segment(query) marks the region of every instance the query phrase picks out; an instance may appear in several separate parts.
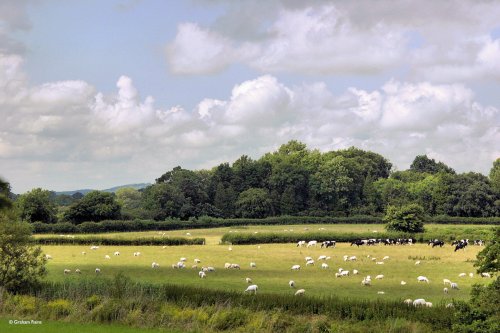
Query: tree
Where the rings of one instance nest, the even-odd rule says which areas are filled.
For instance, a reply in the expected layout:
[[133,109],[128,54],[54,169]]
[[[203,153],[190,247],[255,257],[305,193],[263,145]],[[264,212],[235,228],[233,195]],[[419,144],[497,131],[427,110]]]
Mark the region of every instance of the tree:
[[410,170],[421,172],[430,173],[434,174],[439,172],[443,172],[453,174],[455,174],[455,171],[442,162],[437,162],[433,159],[429,159],[426,155],[419,155],[415,157],[415,158],[410,167]]
[[[497,276],[493,282],[487,286],[477,285],[473,285],[471,292],[470,303],[460,301],[455,303],[456,310],[454,323],[452,328],[454,332],[467,333],[479,332],[490,333],[495,333],[500,331],[500,313],[498,310],[500,306],[500,277]],[[482,251],[478,254],[477,259],[474,265],[478,268],[478,273],[488,272],[494,274],[500,271],[499,259],[500,253],[500,227],[497,227],[491,240]]]
[[181,209],[186,203],[186,199],[181,191],[176,187],[168,183],[160,183],[148,187],[144,190],[142,202],[143,208],[151,212],[153,219],[160,221],[170,217],[180,217],[181,213]]
[[97,222],[108,219],[118,219],[120,216],[120,205],[116,202],[113,194],[99,191],[91,191],[84,196],[80,201],[72,205],[65,214],[65,219],[76,224],[78,224],[87,221],[92,221]]
[[[2,202],[3,209],[0,210],[0,297],[4,290],[11,292],[21,292],[38,286],[41,278],[46,274],[45,264],[46,260],[42,252],[40,247],[35,247],[31,245],[31,228],[29,224],[24,222],[19,222],[15,213],[10,207],[12,206],[8,199]],[[8,187],[8,183],[0,179],[0,192],[3,192]]]
[[489,178],[491,182],[493,189],[496,193],[496,194],[500,196],[500,158],[497,158],[494,162],[489,174]]
[[58,213],[54,203],[51,199],[51,192],[40,188],[36,188],[26,193],[21,195],[20,195],[16,203],[20,216],[23,221],[32,222],[54,223],[57,222],[56,214]]
[[420,205],[414,204],[409,204],[400,207],[392,206],[388,206],[387,209],[386,214],[382,220],[386,223],[386,229],[390,231],[396,231],[413,233],[420,232],[424,232],[424,213],[423,209]]
[[484,249],[478,253],[476,262],[475,262],[474,266],[478,267],[477,271],[480,273],[488,272],[489,273],[496,273],[500,272],[500,264],[499,260],[500,256],[500,227],[496,227],[494,231],[494,237],[488,241]]
[[272,211],[271,201],[268,193],[265,189],[257,188],[251,188],[239,194],[236,204],[239,216],[246,218],[262,218],[266,217],[270,215]]
[[9,198],[10,191],[10,187],[9,183],[6,182],[0,178],[0,212],[4,209],[9,208],[12,206],[12,202]]

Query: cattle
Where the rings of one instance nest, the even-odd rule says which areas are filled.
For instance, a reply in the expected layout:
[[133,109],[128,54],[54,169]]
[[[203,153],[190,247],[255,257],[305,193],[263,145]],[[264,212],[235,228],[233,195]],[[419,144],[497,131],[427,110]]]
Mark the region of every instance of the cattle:
[[458,242],[455,246],[454,252],[455,252],[461,249],[466,249],[464,248],[468,245],[468,241],[466,240],[462,240]]
[[331,247],[335,248],[336,244],[336,241],[324,241],[323,243],[322,241],[321,248],[325,247],[326,248]]
[[434,240],[429,241],[428,245],[432,245],[432,249],[433,248],[436,246],[443,247],[444,245],[444,241],[443,241],[436,239]]
[[354,245],[356,245],[358,247],[361,245],[365,245],[366,243],[362,240],[355,240],[351,242],[351,246]]

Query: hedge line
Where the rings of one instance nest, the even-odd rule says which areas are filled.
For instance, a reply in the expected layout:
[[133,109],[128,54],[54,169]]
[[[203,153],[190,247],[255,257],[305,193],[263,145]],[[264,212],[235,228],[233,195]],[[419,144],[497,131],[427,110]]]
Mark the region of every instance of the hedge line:
[[241,232],[239,233],[225,233],[221,239],[222,242],[237,245],[263,244],[268,243],[296,243],[302,240],[317,240],[319,243],[327,240],[334,240],[338,242],[351,242],[358,239],[369,239],[373,238],[377,239],[396,238],[415,238],[418,243],[426,243],[432,239],[438,239],[449,242],[458,239],[490,239],[492,232],[485,230],[479,230],[472,232],[464,231],[460,231],[452,233],[446,231],[411,234],[382,232],[382,233],[359,232],[355,233],[329,232],[287,233],[257,233],[259,234]]
[[[34,233],[93,233],[126,231],[174,230],[185,229],[210,228],[239,226],[246,225],[279,225],[302,224],[382,224],[382,218],[373,216],[330,217],[279,216],[260,219],[222,219],[207,217],[203,217],[187,221],[183,221],[176,219],[171,219],[164,221],[142,220],[111,220],[99,222],[85,222],[77,225],[69,223],[65,223],[47,224],[39,222],[33,223]],[[437,216],[428,220],[429,223],[444,224],[481,224],[500,225],[500,217],[488,218],[468,218],[441,216]]]
[[192,238],[174,237],[152,238],[154,237],[132,239],[118,238],[88,237],[77,237],[73,238],[63,237],[41,237],[39,238],[33,238],[33,243],[41,245],[67,245],[65,244],[74,245],[134,245],[143,246],[162,245],[166,246],[189,245],[205,245],[205,238]]

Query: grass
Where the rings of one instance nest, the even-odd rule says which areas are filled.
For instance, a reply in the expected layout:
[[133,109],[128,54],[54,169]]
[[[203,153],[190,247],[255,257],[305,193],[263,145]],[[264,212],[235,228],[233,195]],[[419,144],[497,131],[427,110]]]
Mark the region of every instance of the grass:
[[13,333],[66,333],[71,331],[80,333],[161,333],[176,333],[181,331],[168,330],[162,329],[151,329],[130,327],[122,325],[90,324],[70,323],[69,322],[53,321],[40,320],[42,324],[9,324],[10,319],[20,321],[22,320],[30,322],[32,318],[18,318],[18,316],[0,318],[0,332]]
[[[380,224],[324,224],[306,225],[302,224],[300,225],[248,226],[241,226],[205,229],[191,229],[168,231],[123,232],[77,235],[74,237],[94,237],[127,239],[146,238],[181,237],[187,237],[191,238],[202,237],[206,239],[206,244],[218,244],[221,238],[225,233],[234,232],[242,233],[269,232],[298,233],[304,232],[306,228],[310,231],[327,231],[348,233],[363,232],[370,232],[376,237],[377,232],[385,232],[384,225]],[[454,225],[426,224],[425,228],[430,233],[439,232],[449,234],[466,234],[480,230],[491,230],[496,226],[492,225]],[[36,234],[35,238],[54,236],[59,235],[43,234]]]
[[[298,248],[293,244],[273,244],[241,246],[232,246],[232,252],[227,245],[209,245],[202,246],[191,246],[169,247],[164,249],[160,246],[102,246],[94,252],[87,246],[43,246],[44,252],[54,257],[48,264],[48,280],[53,281],[88,279],[99,279],[94,272],[96,267],[100,267],[102,276],[111,277],[119,272],[123,272],[133,280],[154,283],[172,283],[214,289],[232,290],[242,292],[247,286],[245,278],[250,277],[262,293],[292,294],[294,291],[289,288],[288,281],[294,279],[298,288],[305,288],[307,295],[324,296],[335,296],[343,298],[400,300],[408,298],[424,298],[434,303],[448,302],[452,299],[468,299],[472,283],[485,283],[486,279],[480,278],[475,273],[473,277],[459,278],[458,274],[464,272],[476,272],[471,263],[482,248],[471,246],[464,251],[454,252],[451,246],[435,248],[422,244],[411,246],[395,246],[351,247],[347,244],[338,244],[335,249],[305,248]],[[188,267],[192,266],[194,258],[202,259],[201,265],[216,267],[216,272],[208,274],[207,279],[199,279],[198,270],[189,268],[181,270],[171,268],[172,264],[177,263],[182,256],[187,258]],[[327,262],[331,269],[323,270],[318,261],[314,267],[306,267],[304,257],[310,256],[317,260],[319,255],[332,256]],[[460,290],[451,290],[447,296],[443,292],[442,278],[447,278],[459,284]],[[341,267],[347,270],[360,270],[360,275],[346,278],[335,278],[334,273]],[[386,276],[381,280],[373,280],[372,287],[362,287],[360,283],[364,276],[371,275],[372,279],[379,274]],[[384,265],[376,265],[367,255],[380,259],[387,255],[391,257]],[[223,268],[226,262],[241,264],[242,270],[227,270]],[[344,262],[342,255],[356,255],[358,262]],[[431,282],[427,284],[418,283],[416,277],[420,275],[427,276]],[[78,268],[82,271],[81,275],[62,273],[67,268],[73,271]],[[289,270],[293,264],[301,264],[302,270],[297,272]],[[150,265],[154,261],[160,263],[160,268],[153,270]],[[249,262],[255,262],[258,268],[250,269]],[[133,252],[141,251],[141,256],[134,257]],[[407,281],[407,286],[400,286],[401,280]],[[120,256],[113,256],[114,251],[120,251]],[[110,255],[112,259],[103,259],[106,254]],[[420,260],[421,264],[416,267],[415,260]],[[378,291],[385,291],[384,295],[377,294]],[[81,251],[86,251],[86,256],[82,255]]]

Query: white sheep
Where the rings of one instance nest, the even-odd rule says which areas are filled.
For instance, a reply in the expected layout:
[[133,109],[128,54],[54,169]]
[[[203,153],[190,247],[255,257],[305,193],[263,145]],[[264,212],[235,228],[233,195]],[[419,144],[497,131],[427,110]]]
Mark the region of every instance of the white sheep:
[[324,263],[322,263],[321,268],[324,269],[328,269],[329,268],[328,264]]
[[451,281],[448,279],[443,279],[443,285],[450,284],[451,284]]
[[229,247],[228,250],[231,251],[232,251],[232,247]]
[[343,277],[349,276],[349,271],[345,270],[341,272],[340,271],[340,276]]
[[463,278],[461,277],[466,277],[467,274],[465,273],[461,273],[460,272],[459,277]]
[[194,262],[198,264],[199,263],[201,263],[201,260],[197,258],[196,259],[195,257]]
[[316,240],[312,240],[310,241],[309,241],[306,247],[308,248],[313,246],[316,247],[317,243],[317,241]]
[[446,286],[444,289],[443,287],[443,292],[446,294],[448,294],[449,290]]
[[64,269],[64,274],[70,274],[71,272],[72,271],[68,269]]
[[348,260],[351,261],[356,261],[357,259],[357,257],[355,256],[350,256]]
[[344,255],[343,258],[344,261],[347,261],[349,257],[346,255]]
[[291,268],[291,270],[296,270],[297,271],[301,269],[301,266],[299,265],[293,265]]
[[361,283],[362,285],[367,286],[371,286],[371,279],[364,278]]
[[329,256],[327,256],[325,260],[330,260],[332,258]]
[[484,277],[491,278],[491,274],[486,272],[482,272],[484,273],[481,273],[481,277]]
[[353,271],[353,275],[358,275],[359,273],[359,271],[355,269]]
[[77,274],[81,274],[81,270],[80,269],[76,269],[75,272]]
[[291,280],[289,281],[289,285],[291,288],[295,288],[295,281]]
[[151,267],[154,269],[161,267],[160,266],[158,263],[154,262],[151,264]]
[[45,258],[48,260],[53,259],[53,257],[51,255],[47,254],[46,253]]
[[142,254],[139,252],[134,252],[133,255],[134,256],[138,257],[139,256]]
[[453,308],[454,307],[453,303],[447,303],[445,307],[448,308]]
[[425,299],[417,299],[413,301],[413,305],[415,306],[426,305],[426,303]]
[[390,259],[390,257],[388,256],[384,256],[383,259],[384,261]]
[[418,282],[424,282],[429,283],[429,281],[427,277],[423,276],[418,276],[417,279]]
[[432,307],[433,305],[433,303],[429,302],[425,302],[425,306],[428,307]]
[[120,254],[119,250],[118,252],[117,250],[115,253],[114,251],[114,256],[119,256]]
[[383,260],[382,262],[376,262],[377,265],[383,265],[384,264]]
[[208,266],[207,269],[208,272],[215,272],[215,268],[210,266]]
[[256,268],[256,263],[254,262],[250,262],[250,267],[252,268]]
[[201,271],[198,273],[200,278],[206,278],[206,273],[202,271]]
[[186,262],[188,260],[184,257],[181,257],[179,260],[182,262]]
[[314,266],[314,260],[310,260],[306,262],[306,266]]
[[400,285],[401,283],[401,285],[405,285],[408,283],[405,281],[401,281]]
[[420,261],[416,261],[415,264],[416,265],[420,265],[421,262]]
[[91,246],[90,248],[91,250],[95,250],[99,249],[99,246]]
[[296,291],[294,295],[297,296],[301,296],[305,294],[305,289],[300,289]]
[[187,236],[191,236],[191,233],[187,232],[186,235]]
[[96,268],[95,271],[96,274],[100,274],[101,273],[101,269],[100,268]]
[[471,273],[469,273],[469,277],[472,278],[474,277],[474,275],[471,271]]
[[306,241],[302,240],[301,242],[300,240],[297,244],[297,247],[301,247],[305,245],[306,245]]
[[248,277],[244,280],[246,280],[246,283],[251,284],[252,283],[252,279]]
[[327,258],[328,257],[324,255],[320,255],[322,256],[319,256],[317,260],[319,261],[322,260],[326,260]]
[[248,286],[244,292],[254,292],[254,294],[256,294],[258,287],[257,285],[252,285]]
[[383,291],[378,291],[377,294],[378,294],[382,295],[386,293]]
[[231,268],[231,263],[227,263],[227,261],[224,265],[224,268],[227,269]]
[[450,285],[451,289],[454,289],[459,290],[458,284],[457,283],[453,283],[453,281]]
[[105,258],[106,259],[110,259],[110,256],[109,255],[105,255],[104,259]]
[[183,261],[178,261],[180,262],[176,262],[178,263],[176,264],[178,268],[182,269],[185,268],[185,265]]
[[195,264],[190,267],[193,269],[197,269],[198,267],[199,266]]
[[238,269],[239,270],[240,269],[240,265],[238,264],[231,264],[230,268],[234,269]]
[[313,258],[309,256],[305,257],[305,261],[307,261],[305,262],[313,260]]
[[413,299],[405,299],[404,302],[405,304],[410,305],[411,305],[413,301],[411,300]]
[[378,275],[374,278],[377,279],[383,279],[384,277],[385,276],[381,274],[379,275]]
[[81,252],[82,255],[86,255],[86,252],[84,251]]

